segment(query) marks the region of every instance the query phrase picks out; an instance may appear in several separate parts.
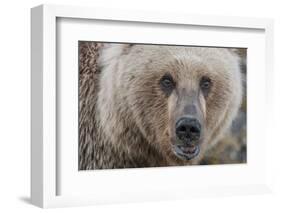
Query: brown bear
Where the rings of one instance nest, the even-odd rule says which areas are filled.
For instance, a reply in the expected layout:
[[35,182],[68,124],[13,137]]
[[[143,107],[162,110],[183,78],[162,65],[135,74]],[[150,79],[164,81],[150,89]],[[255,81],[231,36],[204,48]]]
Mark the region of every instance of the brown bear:
[[[132,168],[186,165],[198,164],[208,149],[214,146],[217,142],[229,128],[239,109],[242,97],[242,82],[240,70],[240,60],[234,50],[226,48],[195,47],[160,45],[102,44],[96,42],[94,47],[100,51],[80,53],[79,106],[79,170],[92,169]],[[89,61],[83,61],[83,54],[92,54]]]

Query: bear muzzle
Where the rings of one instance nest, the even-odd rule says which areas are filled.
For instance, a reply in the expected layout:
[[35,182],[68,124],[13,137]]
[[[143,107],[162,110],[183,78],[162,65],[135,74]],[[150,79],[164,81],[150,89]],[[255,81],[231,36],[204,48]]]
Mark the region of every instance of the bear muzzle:
[[174,152],[177,156],[186,160],[190,160],[194,158],[199,154],[200,150],[199,142],[201,137],[201,125],[198,119],[197,119],[193,117],[185,116],[178,119],[178,120],[175,125],[175,129],[176,143],[173,147]]

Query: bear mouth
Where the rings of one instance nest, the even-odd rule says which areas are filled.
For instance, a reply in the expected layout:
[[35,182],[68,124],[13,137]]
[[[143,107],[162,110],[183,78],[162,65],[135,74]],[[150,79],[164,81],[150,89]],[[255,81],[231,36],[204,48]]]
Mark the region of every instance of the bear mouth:
[[187,146],[179,145],[174,145],[173,148],[174,154],[180,158],[186,160],[190,160],[194,158],[200,153],[200,149],[199,145],[191,145]]

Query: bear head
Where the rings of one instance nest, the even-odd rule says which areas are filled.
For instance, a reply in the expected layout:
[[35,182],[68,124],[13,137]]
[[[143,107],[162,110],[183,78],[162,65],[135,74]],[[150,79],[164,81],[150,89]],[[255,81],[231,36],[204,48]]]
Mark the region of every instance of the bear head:
[[[197,162],[204,155],[205,151],[216,143],[229,127],[239,108],[242,97],[242,87],[239,58],[235,51],[229,48],[193,47],[182,46],[152,45],[106,44],[100,54],[99,65],[103,71],[100,82],[100,90],[98,96],[98,104],[100,125],[105,133],[116,146],[122,146],[122,143],[127,143],[127,148],[132,143],[141,143],[144,139],[148,145],[154,147],[171,162],[191,164]],[[140,135],[143,140],[138,140]]]

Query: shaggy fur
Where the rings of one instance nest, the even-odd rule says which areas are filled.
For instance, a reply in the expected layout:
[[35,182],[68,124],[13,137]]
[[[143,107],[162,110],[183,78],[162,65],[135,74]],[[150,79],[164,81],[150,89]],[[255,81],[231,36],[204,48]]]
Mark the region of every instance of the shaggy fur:
[[[87,47],[94,44],[82,43],[86,46],[80,45],[80,61],[79,96],[80,100],[79,111],[79,169],[97,169],[146,167],[197,164],[207,150],[213,146],[227,130],[236,115],[240,105],[242,94],[242,87],[238,56],[232,50],[220,48],[179,47],[171,46],[143,45],[107,44],[101,47],[97,42],[93,45],[101,51],[87,51]],[[212,89],[206,98],[199,93],[200,107],[204,123],[204,135],[200,146],[201,150],[200,155],[189,161],[178,158],[171,149],[173,141],[176,115],[184,106],[185,98],[193,91],[198,91],[199,80],[203,76],[208,76],[212,81]],[[171,74],[177,83],[177,89],[168,97],[164,94],[159,85],[159,80],[167,73]],[[85,54],[93,54],[89,61],[83,61]]]

